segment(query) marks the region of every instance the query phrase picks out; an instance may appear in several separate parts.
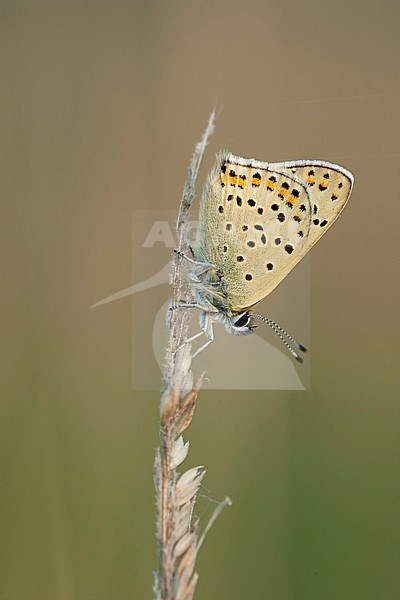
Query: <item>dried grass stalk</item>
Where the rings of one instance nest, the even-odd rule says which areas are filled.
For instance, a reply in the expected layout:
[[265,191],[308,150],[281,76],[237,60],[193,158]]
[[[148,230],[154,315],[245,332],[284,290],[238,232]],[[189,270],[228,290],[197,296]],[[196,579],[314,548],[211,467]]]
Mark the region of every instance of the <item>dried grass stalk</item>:
[[[194,383],[191,368],[192,353],[190,344],[183,344],[188,336],[189,312],[186,308],[169,310],[169,338],[162,384],[160,407],[160,446],[156,452],[154,467],[154,478],[157,508],[157,533],[159,568],[154,581],[154,596],[156,600],[189,600],[193,598],[198,577],[195,568],[197,554],[206,534],[224,505],[231,503],[228,497],[219,505],[199,538],[198,520],[192,517],[198,491],[206,472],[202,465],[192,468],[181,474],[176,470],[187,457],[190,442],[185,443],[182,434],[189,425],[194,415],[197,396],[204,380],[204,374]],[[187,242],[190,232],[189,212],[195,193],[195,185],[202,158],[209,138],[213,132],[215,123],[215,109],[211,114],[201,141],[197,144],[189,166],[188,175],[180,204],[176,227],[177,241],[177,251],[188,252]],[[171,307],[190,300],[190,288],[185,268],[179,255],[174,253],[172,264],[172,298]]]

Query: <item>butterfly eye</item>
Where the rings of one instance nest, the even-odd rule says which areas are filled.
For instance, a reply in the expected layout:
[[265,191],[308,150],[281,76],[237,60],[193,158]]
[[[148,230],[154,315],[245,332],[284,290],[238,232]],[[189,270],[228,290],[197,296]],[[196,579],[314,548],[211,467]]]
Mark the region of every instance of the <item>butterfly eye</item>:
[[240,328],[248,326],[250,323],[250,318],[248,313],[242,313],[244,314],[240,315],[238,319],[234,322],[234,326],[238,328]]

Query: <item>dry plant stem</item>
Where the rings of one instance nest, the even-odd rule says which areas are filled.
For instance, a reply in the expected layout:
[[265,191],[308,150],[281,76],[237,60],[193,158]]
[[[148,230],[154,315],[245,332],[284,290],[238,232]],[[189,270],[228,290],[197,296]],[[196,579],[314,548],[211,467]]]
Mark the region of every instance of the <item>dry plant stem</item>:
[[[196,399],[203,382],[203,375],[194,384],[191,369],[191,345],[184,343],[187,337],[190,314],[188,310],[176,308],[180,301],[188,302],[190,291],[186,270],[179,255],[174,253],[172,264],[172,301],[169,313],[169,338],[162,384],[160,408],[160,447],[156,452],[154,471],[157,507],[157,533],[159,564],[159,572],[155,574],[154,593],[155,600],[190,600],[193,596],[198,577],[195,567],[197,552],[209,528],[224,504],[230,503],[226,498],[217,508],[199,541],[198,521],[192,517],[198,490],[205,473],[204,467],[194,467],[181,474],[175,470],[187,456],[189,443],[184,443],[182,433],[190,423],[194,414]],[[195,184],[206,145],[214,129],[215,115],[213,110],[201,140],[196,146],[191,162],[180,205],[176,227],[178,251],[187,252],[187,243],[190,231],[189,212],[195,193]]]
[[[185,184],[180,204],[176,226],[177,242],[177,251],[183,251],[189,238],[190,228],[189,213],[195,194],[195,186],[199,170],[205,149],[209,138],[213,133],[215,125],[215,108],[209,118],[208,124],[200,142],[196,146],[188,170],[188,177]],[[167,349],[165,371],[163,381],[163,387],[167,385],[173,374],[176,364],[175,356],[177,350],[181,345],[185,339],[184,334],[188,324],[188,316],[187,311],[172,311],[170,322],[169,340]],[[188,294],[188,282],[182,275],[182,258],[175,253],[173,257],[172,288],[172,306],[175,306],[181,298]]]

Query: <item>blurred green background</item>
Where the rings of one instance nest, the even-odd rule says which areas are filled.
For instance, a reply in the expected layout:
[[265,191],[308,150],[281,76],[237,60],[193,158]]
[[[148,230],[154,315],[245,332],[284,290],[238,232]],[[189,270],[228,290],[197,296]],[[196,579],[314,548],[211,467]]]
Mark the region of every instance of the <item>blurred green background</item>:
[[[131,390],[132,329],[137,318],[152,320],[159,307],[158,291],[134,319],[130,297],[90,311],[92,303],[132,284],[131,221],[132,209],[176,209],[189,158],[217,98],[222,109],[205,161],[204,174],[220,148],[264,160],[318,158],[341,163],[355,173],[356,185],[347,211],[311,254],[311,389],[303,392],[203,392],[188,437],[192,443],[187,465],[205,464],[208,470],[198,510],[204,522],[213,507],[209,500],[230,496],[235,503],[220,516],[200,554],[197,600],[250,598],[256,600],[394,600],[399,598],[399,521],[398,352],[399,110],[400,4],[396,1],[209,1],[3,0],[0,4],[2,164],[1,272],[2,276],[1,524],[0,596],[6,600],[90,600],[150,598],[156,559],[152,473],[153,451],[157,444],[158,393]],[[297,335],[303,324],[294,307],[281,322]]]

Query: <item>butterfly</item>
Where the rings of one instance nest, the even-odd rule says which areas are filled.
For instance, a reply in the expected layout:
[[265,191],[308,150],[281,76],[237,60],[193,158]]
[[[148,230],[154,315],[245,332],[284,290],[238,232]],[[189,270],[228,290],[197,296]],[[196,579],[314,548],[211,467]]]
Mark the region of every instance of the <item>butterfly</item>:
[[204,333],[208,341],[195,352],[195,356],[214,340],[213,324],[220,321],[229,333],[237,335],[252,334],[255,328],[254,317],[263,320],[276,332],[295,359],[302,363],[302,358],[291,346],[305,353],[306,348],[297,342],[276,323],[252,310],[255,305],[274,290],[336,220],[349,199],[354,180],[353,175],[343,167],[324,161],[306,160],[271,163],[243,158],[224,151],[219,154],[205,185],[200,204],[198,229],[192,252],[193,258],[183,255],[191,264],[189,275],[194,301],[185,305],[201,309],[200,322],[201,331],[186,341],[191,342]]

